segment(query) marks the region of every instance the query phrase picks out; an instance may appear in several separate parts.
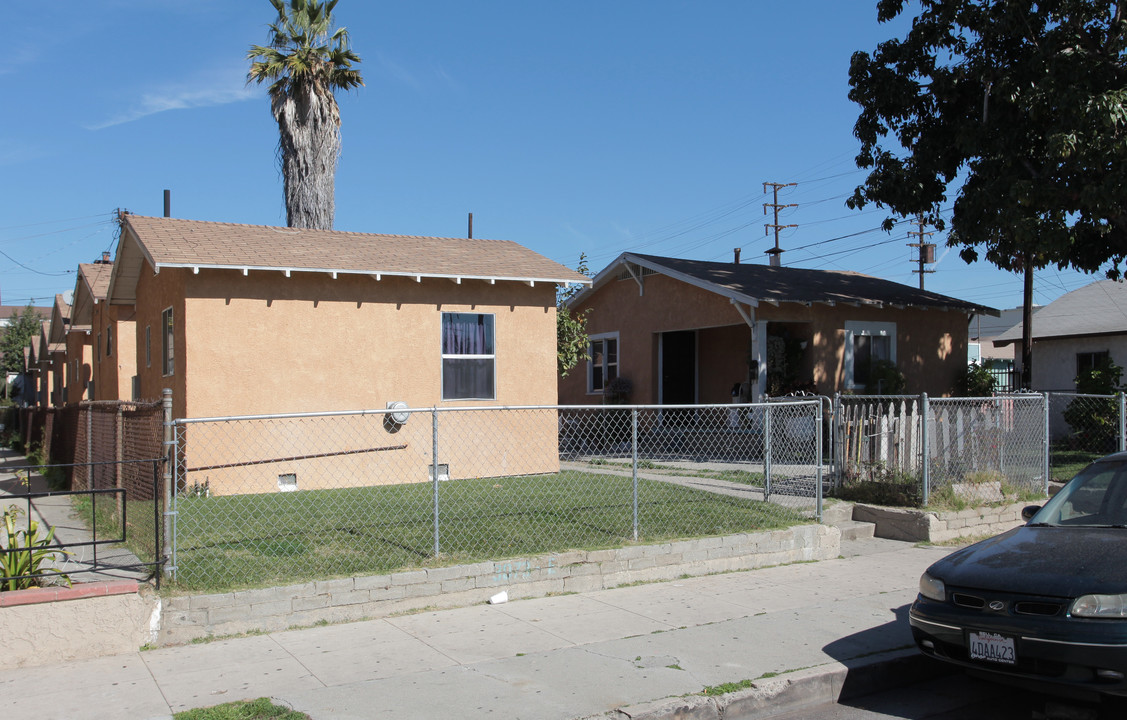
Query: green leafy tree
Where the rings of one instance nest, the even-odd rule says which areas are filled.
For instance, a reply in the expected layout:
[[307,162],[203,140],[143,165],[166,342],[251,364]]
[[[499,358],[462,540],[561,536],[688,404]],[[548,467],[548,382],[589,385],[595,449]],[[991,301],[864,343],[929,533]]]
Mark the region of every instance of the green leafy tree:
[[269,0],[279,15],[270,28],[271,40],[267,46],[253,45],[246,55],[251,64],[247,81],[256,83],[271,82],[268,89],[272,112],[280,130],[279,153],[283,177],[288,226],[292,227],[332,229],[335,210],[334,187],[336,166],[341,147],[340,114],[334,94],[337,89],[347,90],[364,85],[359,71],[352,66],[361,60],[349,47],[347,28],[334,28],[332,12],[339,0]]
[[[579,285],[560,286],[557,292],[557,359],[558,371],[561,377],[566,377],[579,361],[587,355],[588,335],[586,328],[587,320],[586,315],[590,309],[573,312],[566,305],[567,301],[583,288]],[[591,277],[585,253],[581,253],[577,269],[580,274]]]
[[[1123,18],[1124,3],[1090,0],[919,0],[919,11],[906,38],[883,41],[873,53],[856,52],[851,60],[849,97],[862,107],[853,132],[862,144],[856,163],[870,173],[848,202],[854,209],[873,203],[903,217],[923,213],[929,222],[943,228],[940,212],[952,187],[957,186],[948,240],[968,263],[977,259],[981,248],[987,260],[1003,269],[1018,270],[1051,264],[1093,273],[1110,263],[1107,276],[1117,278],[1127,249],[1127,161],[1127,23]],[[883,23],[904,13],[906,0],[877,0],[878,18]]]
[[4,354],[1,363],[4,374],[23,371],[23,348],[30,345],[37,340],[40,334],[43,316],[29,303],[22,312],[16,312],[11,316],[9,325],[3,329],[3,335],[0,339],[0,351]]

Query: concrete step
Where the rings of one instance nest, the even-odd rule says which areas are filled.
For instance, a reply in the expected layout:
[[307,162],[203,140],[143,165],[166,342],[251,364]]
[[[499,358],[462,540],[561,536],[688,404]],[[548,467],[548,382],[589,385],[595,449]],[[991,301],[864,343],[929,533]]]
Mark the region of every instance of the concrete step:
[[841,530],[841,538],[843,541],[850,540],[873,539],[876,527],[875,523],[866,522],[860,521],[848,520],[832,523]]
[[854,503],[848,502],[835,501],[831,503],[827,502],[823,508],[822,523],[828,525],[835,525],[852,520]]

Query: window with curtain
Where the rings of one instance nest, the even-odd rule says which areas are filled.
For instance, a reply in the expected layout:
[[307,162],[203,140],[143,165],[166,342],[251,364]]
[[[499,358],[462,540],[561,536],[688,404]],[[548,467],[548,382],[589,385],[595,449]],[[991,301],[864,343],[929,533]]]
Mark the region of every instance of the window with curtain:
[[494,315],[474,313],[442,313],[442,400],[475,399],[495,399],[495,366]]

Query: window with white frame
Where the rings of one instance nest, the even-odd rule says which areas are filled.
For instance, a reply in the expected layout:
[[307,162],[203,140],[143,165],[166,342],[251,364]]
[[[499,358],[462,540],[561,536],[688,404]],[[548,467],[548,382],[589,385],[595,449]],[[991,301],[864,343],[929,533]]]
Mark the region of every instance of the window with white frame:
[[442,316],[442,400],[482,399],[491,400],[496,398],[495,316],[491,314],[444,312]]
[[174,374],[174,326],[173,309],[169,307],[162,312],[162,373],[166,376],[170,376]]
[[869,387],[872,370],[881,361],[896,365],[896,324],[889,322],[861,322],[847,321],[845,325],[844,369],[846,389],[877,391],[876,387]]
[[611,381],[618,377],[619,358],[618,353],[619,333],[596,334],[589,338],[588,357],[588,393],[601,393]]

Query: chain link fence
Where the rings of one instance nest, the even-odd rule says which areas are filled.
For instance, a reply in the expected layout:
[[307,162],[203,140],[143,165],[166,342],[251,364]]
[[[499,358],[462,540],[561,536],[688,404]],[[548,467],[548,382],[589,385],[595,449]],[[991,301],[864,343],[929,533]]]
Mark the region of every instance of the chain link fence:
[[834,406],[838,492],[847,498],[898,506],[947,506],[958,509],[964,506],[1042,498],[1047,489],[1045,444],[1046,398],[1040,395],[999,396],[988,398],[930,398],[922,396],[838,396]]
[[296,582],[306,579],[478,561],[579,548],[590,549],[687,537],[721,535],[782,527],[819,518],[822,470],[819,400],[775,405],[656,407],[611,406],[378,410],[367,412],[181,420],[175,424],[176,458],[172,571],[178,584],[195,590]]
[[1053,482],[1065,482],[1091,461],[1110,453],[1123,449],[1124,400],[1123,395],[1096,395],[1059,392],[1049,393],[1050,410],[1049,414],[1050,458]]

